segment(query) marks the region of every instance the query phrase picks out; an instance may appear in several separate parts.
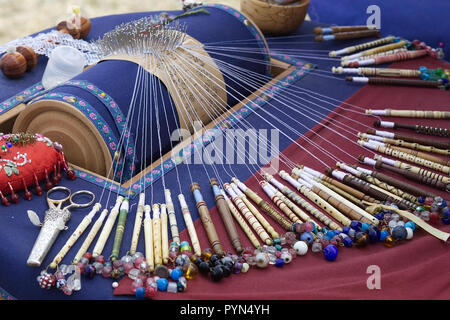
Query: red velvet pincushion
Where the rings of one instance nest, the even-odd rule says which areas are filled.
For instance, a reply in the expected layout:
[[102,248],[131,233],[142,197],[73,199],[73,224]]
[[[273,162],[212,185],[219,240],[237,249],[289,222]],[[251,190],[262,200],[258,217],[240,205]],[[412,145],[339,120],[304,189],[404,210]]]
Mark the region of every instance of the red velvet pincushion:
[[[40,187],[39,182],[43,181],[47,190],[56,185],[61,178],[61,169],[68,171],[68,168],[60,145],[51,141],[47,138],[37,134],[20,133],[0,136],[0,190],[3,204],[8,205],[5,194],[10,194],[12,202],[18,202],[18,196],[14,193],[25,189],[25,198],[30,200],[31,196],[30,188],[33,187],[39,196],[42,192],[42,187]],[[69,177],[73,177],[71,171]]]

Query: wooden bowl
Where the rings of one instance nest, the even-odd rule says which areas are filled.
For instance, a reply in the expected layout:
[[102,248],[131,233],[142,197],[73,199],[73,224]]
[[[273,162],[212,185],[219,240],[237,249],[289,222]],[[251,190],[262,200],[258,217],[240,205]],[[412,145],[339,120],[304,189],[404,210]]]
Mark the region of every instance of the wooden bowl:
[[241,0],[241,11],[257,25],[265,35],[286,35],[291,33],[299,27],[303,22],[307,13],[309,2],[309,0],[300,0],[288,5],[282,5],[272,4],[258,0]]

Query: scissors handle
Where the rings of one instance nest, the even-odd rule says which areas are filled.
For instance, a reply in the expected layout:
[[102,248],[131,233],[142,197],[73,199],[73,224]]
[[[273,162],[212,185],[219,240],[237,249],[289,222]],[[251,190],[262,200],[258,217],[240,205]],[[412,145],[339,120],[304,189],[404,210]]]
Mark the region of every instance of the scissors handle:
[[[68,210],[72,208],[77,208],[88,207],[93,203],[95,199],[95,195],[91,192],[87,190],[81,190],[76,192],[72,194],[69,188],[61,186],[60,186],[50,189],[47,193],[47,201],[50,207],[50,205],[52,205],[60,209],[62,209],[62,203],[63,203],[68,200],[70,201],[70,205],[69,205],[63,210]],[[78,203],[73,200],[75,196],[82,195],[80,194],[85,194],[90,196],[93,198],[87,203]],[[63,191],[67,193],[67,197],[58,200],[52,199],[48,196],[52,193],[56,191]]]
[[[54,187],[47,191],[47,195],[46,196],[49,207],[53,206],[61,208],[62,204],[63,203],[69,199],[70,199],[71,195],[71,193],[70,189],[67,188],[62,186],[56,186],[58,187]],[[51,199],[50,196],[51,192],[52,193],[56,191],[62,191],[67,193],[67,195],[65,198],[61,199]]]
[[[72,194],[69,199],[70,203],[71,204],[64,209],[68,209],[67,210],[71,208],[80,208],[89,207],[93,203],[95,199],[95,195],[91,192],[87,190],[81,190]],[[89,202],[85,203],[76,203],[73,199],[75,198],[73,197],[84,194],[91,196],[91,200]]]

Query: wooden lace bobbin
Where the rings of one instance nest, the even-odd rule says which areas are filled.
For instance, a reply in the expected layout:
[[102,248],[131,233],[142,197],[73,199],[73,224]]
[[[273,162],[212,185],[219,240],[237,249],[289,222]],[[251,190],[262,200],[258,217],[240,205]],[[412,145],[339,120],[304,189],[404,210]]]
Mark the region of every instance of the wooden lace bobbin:
[[407,44],[407,41],[399,41],[389,44],[388,44],[370,49],[351,55],[342,57],[343,60],[350,60],[357,59],[361,57],[369,56],[378,54],[380,53],[389,51],[397,49],[403,47]]
[[152,216],[152,221],[153,227],[152,225],[153,237],[153,247],[154,259],[155,267],[162,264],[162,251],[161,232],[161,228],[160,209],[159,204],[153,204],[152,208],[153,218]]
[[226,195],[224,190],[220,189],[221,193],[225,200],[231,213],[235,219],[254,247],[258,249],[262,247],[258,239],[251,229],[247,224],[245,220],[241,215],[238,210],[228,196]]
[[431,146],[422,145],[417,143],[409,142],[402,140],[393,139],[374,135],[363,133],[358,133],[358,137],[362,139],[369,140],[375,140],[383,142],[387,144],[404,147],[410,149],[424,151],[443,155],[450,156],[450,149],[441,149]]
[[325,186],[343,197],[347,199],[358,206],[363,209],[367,206],[365,202],[364,204],[364,201],[357,198],[343,190],[323,180],[321,180],[317,178],[314,179],[319,182]]
[[450,161],[448,161],[442,158],[422,152],[418,151],[416,151],[406,148],[395,146],[386,143],[386,147],[395,150],[423,159],[428,160],[435,163],[448,167],[450,166]]
[[412,165],[402,162],[398,160],[394,160],[380,155],[374,155],[374,159],[376,160],[380,160],[384,163],[392,166],[412,172],[416,174],[421,175],[445,184],[449,184],[450,182],[450,178],[442,175],[438,173],[424,169],[423,168]]
[[434,81],[424,80],[403,79],[374,77],[352,77],[348,76],[345,81],[361,83],[366,83],[376,85],[383,85],[406,86],[417,87],[436,88],[445,88],[445,86],[441,80]]
[[[364,112],[369,115],[374,115],[390,117],[407,117],[412,118],[435,119],[450,119],[450,111],[431,111],[425,110],[427,111],[415,110],[406,110],[384,109],[368,109]],[[405,140],[407,139],[402,139]]]
[[[424,145],[431,146],[441,149],[448,150],[450,149],[450,143],[443,141],[435,139],[423,137],[413,136],[386,131],[371,129],[367,129],[367,134],[370,134],[388,138],[401,140]],[[367,115],[367,110],[366,113]]]
[[[400,201],[411,209],[415,209],[417,206],[417,199],[413,196],[403,192],[403,191],[391,186],[384,183],[372,177],[371,176],[351,167],[344,164],[340,164],[340,167],[356,177],[358,179],[360,179],[370,184],[371,187],[391,197],[397,201]],[[411,197],[412,197],[414,201],[410,201]]]
[[421,134],[432,135],[437,136],[450,137],[450,130],[446,128],[440,128],[421,125],[412,125],[385,121],[375,120],[374,122],[374,126],[377,127],[388,128],[392,128],[396,129],[399,128],[411,130]]
[[370,27],[363,25],[359,25],[361,26],[341,26],[321,27],[315,27],[312,31],[316,34],[322,34],[337,33],[354,31],[367,30],[371,29]]
[[379,139],[373,140],[370,139],[366,140],[360,140],[362,145],[367,146],[371,145],[379,147],[384,147],[384,149],[388,151],[379,151],[386,154],[390,150],[393,152],[397,151],[403,155],[404,160],[407,154],[425,161],[427,161],[427,165],[421,163],[415,162],[424,166],[432,166],[434,167],[429,167],[438,171],[443,171],[440,169],[435,168],[438,166],[442,166],[442,170],[449,166],[450,162],[443,159],[439,157],[422,152],[413,150],[406,148],[391,145],[387,143],[381,142],[380,143]]
[[291,231],[292,229],[292,222],[287,220],[268,203],[264,200],[255,192],[249,188],[235,177],[231,179],[236,185],[240,189],[254,202],[267,214],[273,218],[276,222],[286,230]]
[[[311,205],[292,190],[278,181],[271,175],[266,173],[264,176],[265,180],[273,185],[278,190],[277,194],[290,208],[295,213],[305,222],[310,222],[314,224],[316,228],[319,231],[323,228],[316,222],[307,214],[299,208],[301,207],[313,215],[317,219],[320,221],[320,218],[324,216],[321,212]],[[280,195],[286,196],[283,199]]]
[[75,243],[84,232],[87,228],[91,222],[95,214],[101,209],[101,205],[98,203],[96,203],[93,208],[88,215],[85,216],[77,227],[72,234],[68,239],[65,244],[60,250],[49,265],[51,268],[55,269]]
[[368,42],[353,46],[348,47],[335,51],[333,51],[329,52],[329,56],[332,57],[340,56],[353,53],[359,51],[367,49],[373,47],[381,45],[392,42],[395,40],[395,36],[389,36],[377,40]]
[[19,114],[13,126],[13,133],[22,132],[37,132],[52,139],[51,137],[58,137],[58,141],[63,145],[67,159],[70,159],[71,163],[106,177],[113,160],[110,152],[100,133],[92,122],[79,110],[67,102],[43,99],[32,104]]
[[240,212],[245,218],[252,228],[260,238],[266,245],[272,245],[273,242],[269,235],[257,219],[241,199],[234,191],[230,184],[226,183],[223,186],[230,197]]
[[353,68],[333,67],[332,70],[333,73],[342,74],[355,74],[367,76],[374,76],[397,77],[420,77],[421,72],[417,70],[409,69],[401,69],[379,68],[371,68],[367,67]]
[[236,227],[234,223],[233,218],[228,205],[220,189],[219,182],[214,178],[210,178],[210,184],[214,195],[217,208],[220,215],[224,224],[228,236],[233,246],[238,254],[241,254],[243,251],[243,249],[239,235],[238,235]]
[[153,232],[153,225],[151,217],[151,209],[150,205],[145,205],[144,208],[144,220],[143,224],[144,230],[145,252],[145,256],[146,260],[149,265],[149,269],[151,272],[154,271],[155,266],[154,259],[154,255]]
[[415,59],[425,56],[428,54],[426,50],[417,50],[415,51],[410,51],[398,52],[394,54],[378,56],[374,58],[370,59],[360,60],[354,60],[349,62],[348,66],[353,67],[359,67],[369,65],[375,65],[388,63],[408,60]]
[[327,176],[317,171],[303,165],[297,164],[296,167],[301,170],[304,170],[311,175],[316,177],[327,183],[328,183],[353,196],[362,201],[373,203],[379,203],[379,201],[372,197],[368,195],[337,180]]
[[72,262],[72,264],[77,264],[89,248],[89,247],[95,238],[103,223],[103,222],[107,215],[108,211],[107,209],[104,209],[99,216],[86,237],[83,243],[76,254]]
[[306,16],[309,3],[309,0],[303,0],[295,2],[289,5],[279,5],[259,0],[241,0],[241,11],[258,26],[264,34],[271,35],[285,35],[289,34],[298,28],[303,22]]
[[374,217],[348,200],[333,191],[329,189],[325,186],[313,180],[311,176],[309,176],[304,172],[300,172],[299,168],[294,168],[292,174],[293,177],[298,179],[296,180],[303,184],[304,184],[316,194],[337,209],[343,214],[338,221],[342,224],[349,225],[350,219],[377,225],[379,220]]
[[389,155],[394,157],[400,159],[429,168],[434,170],[443,172],[447,174],[450,173],[450,167],[436,163],[432,161],[424,159],[414,155],[386,147],[380,143],[369,142],[358,140],[358,142],[360,145],[369,149],[377,151],[386,155]]
[[129,202],[128,198],[125,198],[121,204],[117,223],[116,231],[114,239],[112,252],[110,257],[112,261],[119,259],[120,254],[120,250],[123,238],[123,233],[124,235],[126,221],[129,210]]
[[[302,194],[311,201],[330,215],[337,220],[343,215],[335,208],[298,181],[282,170],[279,173],[280,177],[289,182],[293,186]],[[334,230],[342,230],[342,228],[336,223],[325,215],[323,214],[316,217],[325,225],[330,228]]]
[[238,188],[236,184],[232,182],[230,185],[233,189],[233,190],[244,203],[246,206],[252,213],[257,219],[267,232],[269,234],[270,234],[273,239],[279,238],[279,234],[277,233],[273,227],[265,218],[255,206],[250,202],[245,194]]
[[351,175],[337,170],[333,170],[332,168],[326,168],[327,175],[331,175],[349,185],[355,188],[357,188],[377,199],[383,201],[388,201],[394,203],[403,209],[409,209],[409,207],[402,198],[402,200],[396,199],[389,195],[377,189],[373,188],[370,184]]
[[192,246],[194,252],[196,256],[201,256],[201,249],[198,237],[196,231],[195,227],[192,220],[191,214],[188,207],[183,194],[179,194],[178,197],[183,216],[190,238]]
[[402,190],[398,188],[376,178],[371,175],[372,171],[363,168],[359,168],[355,166],[349,165],[343,163],[337,162],[336,166],[339,168],[344,170],[369,183],[385,190],[414,204],[418,202],[417,197]]
[[94,258],[102,254],[102,252],[107,241],[109,237],[118,215],[120,207],[124,199],[122,196],[118,196],[118,197],[114,206],[111,210],[109,215],[101,232],[92,252],[92,255]]
[[341,66],[344,67],[352,66],[351,69],[355,69],[355,64],[356,62],[358,66],[362,66],[368,64],[373,64],[375,58],[385,56],[396,54],[402,52],[407,52],[407,49],[403,48],[398,48],[400,49],[396,49],[375,54],[366,56],[359,57],[358,59],[346,59],[342,58],[341,61]]
[[[436,197],[436,195],[413,185],[409,183],[405,183],[382,173],[374,170],[370,170],[371,174],[373,177],[385,182],[400,189],[410,193],[416,196],[429,197]],[[363,155],[359,155],[358,159],[361,163],[370,165],[375,168],[377,161],[373,160],[374,159],[367,158]],[[383,165],[382,161],[380,165]]]
[[133,230],[131,244],[130,249],[129,251],[130,255],[135,255],[138,244],[139,237],[144,213],[145,199],[145,193],[140,193],[139,195],[139,199],[138,206],[136,212],[134,228]]
[[[434,188],[445,191],[450,191],[450,187],[449,183],[446,183],[435,178],[434,173],[426,170],[421,171],[422,169],[404,164],[406,166],[400,165],[385,164],[381,158],[375,158],[375,168],[388,170],[399,174],[408,179],[420,183],[426,184]],[[432,174],[432,176],[428,176],[427,173]],[[415,169],[419,169],[418,173]]]
[[174,206],[171,197],[171,193],[169,189],[165,189],[165,200],[167,208],[168,214],[171,233],[172,239],[172,241],[178,243],[176,244],[180,244],[180,240],[177,221]]
[[167,208],[165,204],[161,204],[160,207],[161,230],[161,240],[162,254],[162,258],[163,264],[167,264],[169,261],[169,247],[168,226],[168,221]]
[[380,38],[381,36],[380,31],[376,29],[371,29],[367,30],[363,30],[346,32],[336,33],[328,35],[317,35],[314,39],[319,42],[321,41],[338,40],[342,40],[355,39],[367,37],[376,37]]
[[206,204],[202,197],[199,184],[195,182],[190,185],[190,189],[194,197],[196,202],[196,206],[200,216],[203,225],[212,248],[217,255],[221,256],[225,255],[218,235],[214,225],[211,218],[210,213]]
[[290,221],[294,222],[302,222],[295,214],[276,194],[276,190],[269,184],[265,181],[260,181],[261,186],[268,196],[281,211],[288,217]]

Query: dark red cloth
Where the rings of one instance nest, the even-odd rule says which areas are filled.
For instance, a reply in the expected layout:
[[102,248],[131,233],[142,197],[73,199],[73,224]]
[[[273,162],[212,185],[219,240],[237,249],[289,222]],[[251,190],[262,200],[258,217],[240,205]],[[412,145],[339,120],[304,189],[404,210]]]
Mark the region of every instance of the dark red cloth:
[[[450,269],[450,249],[448,243],[444,243],[423,231],[415,231],[413,239],[389,248],[380,243],[363,248],[340,248],[337,260],[333,262],[326,261],[321,253],[308,252],[306,256],[296,257],[291,263],[280,268],[270,266],[265,269],[251,268],[247,274],[232,275],[218,283],[213,282],[200,274],[195,280],[189,280],[187,291],[183,293],[158,292],[155,299],[236,299],[283,300],[331,299],[450,299],[450,279],[447,274]],[[386,108],[428,110],[449,110],[450,92],[427,88],[395,87],[366,85],[346,101],[351,104],[376,109]],[[356,164],[356,160],[320,138],[318,133],[356,158],[360,153],[370,157],[371,153],[320,125],[317,125],[305,135],[325,148],[341,160],[348,163]],[[295,163],[302,163],[324,173],[324,166],[318,161],[293,143],[282,152]],[[330,114],[332,118],[343,122],[361,131],[365,131],[365,127],[353,123],[344,117],[355,119],[371,127],[375,118],[356,114],[342,109],[358,109],[344,105],[335,109],[340,115]],[[391,68],[416,68],[420,66],[450,68],[448,63],[427,58],[392,64]],[[396,121],[404,123],[429,125],[440,127],[449,128],[449,121],[402,118],[383,118],[387,121]],[[381,289],[368,290],[367,280],[371,274],[367,274],[367,268],[372,265],[379,265],[381,273]],[[231,244],[226,236],[226,232],[217,210],[213,208],[210,212],[225,249],[233,250]],[[300,137],[297,142],[313,153],[328,165],[334,167],[333,161]],[[202,248],[210,247],[199,218],[195,224]],[[260,187],[255,175],[245,182],[247,186],[269,201]],[[130,279],[123,279],[114,293],[115,295],[130,294]],[[421,185],[421,187],[427,189],[448,199],[447,194]],[[439,222],[436,226],[443,231],[450,232],[450,226],[446,226]],[[248,247],[250,242],[239,228],[241,238]],[[268,218],[279,232],[285,232],[274,221]],[[357,138],[338,130],[355,143]],[[189,240],[186,230],[181,233],[182,240]],[[413,131],[399,130],[397,131],[414,135]],[[292,188],[287,182],[276,176],[277,179]],[[395,175],[398,179],[403,180],[401,176]],[[286,171],[291,169],[282,166]]]

